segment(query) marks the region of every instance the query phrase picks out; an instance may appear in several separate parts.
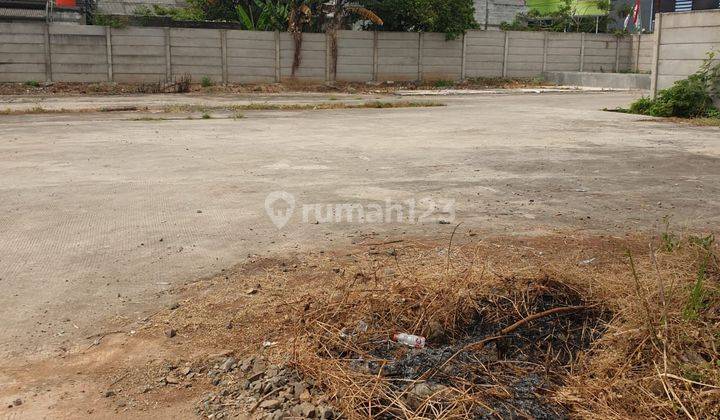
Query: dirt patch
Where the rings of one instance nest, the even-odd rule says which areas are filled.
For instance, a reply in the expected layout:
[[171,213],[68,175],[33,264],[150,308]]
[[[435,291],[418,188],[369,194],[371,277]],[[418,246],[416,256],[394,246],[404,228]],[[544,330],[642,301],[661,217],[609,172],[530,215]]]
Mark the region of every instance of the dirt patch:
[[[685,239],[577,237],[494,238],[477,241],[473,234],[458,232],[451,242],[392,240],[335,252],[295,256],[284,260],[260,260],[186,287],[177,303],[163,310],[132,332],[98,343],[73,362],[57,380],[75,370],[86,372],[83,380],[93,383],[94,414],[112,413],[121,417],[143,417],[161,406],[165,412],[219,418],[250,414],[254,418],[310,417],[314,418],[423,417],[525,418],[678,416],[715,417],[720,406],[717,344],[719,312],[716,296],[720,274],[714,253],[718,250],[710,237]],[[396,333],[416,334],[427,339],[424,348],[412,348],[393,340]],[[21,406],[8,409],[19,412],[36,403],[30,393],[4,393],[2,398],[24,400]],[[143,357],[117,358],[121,351],[138,347],[154,349]],[[23,366],[19,371],[51,374],[54,370]],[[35,382],[47,384],[47,377],[34,377]],[[72,402],[80,408],[85,400]]]
[[[397,90],[432,89],[449,89],[516,88],[544,86],[548,84],[536,79],[512,78],[471,78],[462,82],[442,81],[420,83],[416,82],[351,83],[347,82],[340,82],[329,84],[306,83],[297,81],[287,81],[282,83],[260,84],[229,84],[204,87],[199,84],[190,84],[187,89],[190,93],[201,94],[275,93],[304,92],[333,93],[391,93]],[[60,96],[65,95],[117,95],[147,93],[157,93],[165,90],[150,89],[148,84],[98,83],[85,83],[55,82],[50,84],[29,82],[27,83],[0,83],[0,95]]]
[[[155,108],[151,107],[127,106],[70,109],[60,108],[48,108],[37,106],[27,109],[8,109],[0,110],[0,115],[64,114],[68,113],[115,112],[129,113],[131,112],[146,113],[150,111],[158,111],[169,114],[180,114],[203,113],[198,118],[205,119],[214,118],[208,113],[213,112],[230,113],[230,117],[237,118],[242,117],[241,111],[303,111],[326,110],[355,109],[417,108],[422,107],[435,107],[444,106],[443,103],[432,101],[407,101],[400,100],[391,102],[375,101],[370,101],[354,103],[336,102],[322,102],[307,104],[276,104],[265,102],[261,102],[245,104],[209,105],[194,104],[166,105]],[[134,120],[162,120],[164,117],[155,117],[143,116]]]

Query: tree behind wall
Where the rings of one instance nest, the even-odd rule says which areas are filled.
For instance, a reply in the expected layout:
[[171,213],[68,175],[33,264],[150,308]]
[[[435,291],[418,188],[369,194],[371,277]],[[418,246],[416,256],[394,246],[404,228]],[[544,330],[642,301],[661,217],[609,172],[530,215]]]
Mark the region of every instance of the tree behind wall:
[[[527,31],[585,32],[607,32],[611,5],[610,0],[599,0],[587,1],[582,3],[576,0],[566,0],[553,4],[551,11],[532,9],[526,13],[519,13],[512,22],[501,23],[500,28],[504,30]],[[591,15],[585,15],[587,6],[591,4],[595,13],[603,14],[601,16]]]
[[361,4],[373,11],[383,20],[384,24],[380,27],[370,24],[365,25],[366,29],[393,31],[437,32],[444,33],[449,39],[453,39],[470,29],[479,28],[474,18],[474,4],[472,0],[360,0]]

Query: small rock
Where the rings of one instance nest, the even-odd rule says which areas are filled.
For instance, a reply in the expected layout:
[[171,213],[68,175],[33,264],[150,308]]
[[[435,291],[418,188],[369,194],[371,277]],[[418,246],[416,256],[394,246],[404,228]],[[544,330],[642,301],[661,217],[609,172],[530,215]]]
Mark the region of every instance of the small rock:
[[242,371],[246,372],[247,371],[253,366],[255,360],[255,356],[251,356],[245,359],[244,359],[240,367]]
[[281,406],[281,402],[279,400],[275,399],[269,399],[260,403],[260,408],[262,408],[268,410],[274,410],[280,407]]
[[431,341],[440,342],[444,342],[446,333],[445,329],[441,323],[437,321],[431,321],[428,326],[428,330],[427,339]]
[[232,357],[228,357],[222,364],[220,367],[221,370],[225,372],[229,372],[233,367],[236,363],[236,359]]
[[165,331],[165,335],[169,338],[171,338],[175,337],[177,332],[176,331],[175,329],[170,328]]
[[332,408],[325,406],[320,406],[319,408],[318,406],[317,414],[318,418],[323,419],[332,419],[336,417],[338,417],[337,416]]
[[103,396],[106,398],[107,398],[111,397],[115,395],[115,392],[112,390],[108,390],[104,392]]
[[316,414],[316,407],[312,403],[306,402],[304,402],[299,405],[299,408],[302,416],[306,418],[314,418]]
[[184,367],[179,371],[183,376],[187,376],[190,372],[191,374],[191,367],[187,366],[185,367]]
[[312,396],[309,390],[305,389],[301,392],[301,393],[299,397],[300,400],[306,402],[312,400]]
[[266,369],[266,365],[262,360],[256,359],[253,363],[252,369],[253,373],[258,373],[262,372]]
[[23,401],[19,398],[18,398],[13,401],[13,406],[19,406],[23,404]]
[[249,295],[253,295],[257,293],[258,291],[258,289],[254,288],[249,288],[251,289],[247,289],[245,293]]
[[293,391],[295,398],[300,398],[304,391],[306,391],[306,386],[304,383],[300,382],[295,382],[290,385],[293,387]]
[[176,384],[180,383],[181,379],[176,376],[172,374],[166,376],[165,380],[167,384]]
[[271,378],[272,378],[278,375],[278,371],[277,366],[273,365],[266,370],[265,375],[266,377]]
[[179,308],[180,307],[179,303],[175,302],[173,303],[171,303],[168,308],[171,310],[174,310]]

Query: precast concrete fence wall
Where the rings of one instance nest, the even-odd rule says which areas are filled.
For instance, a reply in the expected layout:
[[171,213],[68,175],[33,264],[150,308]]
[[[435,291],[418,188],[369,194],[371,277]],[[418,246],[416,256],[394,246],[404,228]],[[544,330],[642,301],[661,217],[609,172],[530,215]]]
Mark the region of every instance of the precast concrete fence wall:
[[695,73],[706,58],[709,51],[716,51],[716,59],[720,58],[720,10],[699,11],[657,14],[655,25],[657,38],[654,38],[651,87],[653,95],[658,91],[669,87],[676,81]]
[[444,34],[432,33],[340,31],[337,35],[336,73],[332,71],[333,57],[329,35],[310,33],[303,34],[300,65],[293,76],[294,41],[289,33],[212,29],[130,27],[119,29],[106,27],[33,23],[0,23],[0,82],[51,81],[96,82],[147,82],[170,81],[179,76],[190,75],[196,81],[206,77],[217,83],[258,83],[283,81],[292,77],[309,82],[348,81],[458,80],[471,77],[536,77],[547,71],[576,71],[609,72],[650,70],[653,42],[652,35],[636,35],[619,38],[606,34],[587,34],[532,32],[472,31],[454,40],[446,40]]

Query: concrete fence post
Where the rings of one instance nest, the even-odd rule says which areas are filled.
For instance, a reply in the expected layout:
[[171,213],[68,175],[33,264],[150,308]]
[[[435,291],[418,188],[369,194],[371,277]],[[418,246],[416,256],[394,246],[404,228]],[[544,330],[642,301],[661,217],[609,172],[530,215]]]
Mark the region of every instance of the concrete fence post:
[[504,35],[504,50],[503,54],[502,71],[502,78],[507,77],[507,69],[509,50],[509,32],[505,30]]
[[619,62],[620,38],[616,36],[615,49],[615,58],[614,71],[616,74],[619,70]]
[[547,64],[548,43],[549,33],[548,31],[544,31],[543,48],[543,53],[542,72],[544,73],[546,72]]
[[171,46],[171,41],[170,30],[169,26],[164,28],[165,36],[165,56],[166,78],[166,82],[170,82],[172,79],[172,69]]
[[422,66],[423,56],[423,42],[424,38],[423,36],[423,32],[419,32],[418,43],[418,67],[417,72],[418,74],[417,79],[420,81],[424,80],[423,79],[423,70]]
[[112,40],[112,31],[109,26],[105,27],[106,45],[107,70],[107,77],[109,82],[113,82],[114,77],[113,74],[113,63]]
[[325,79],[326,83],[331,81],[331,66],[332,54],[331,50],[332,42],[331,35],[326,32],[325,37]]
[[281,74],[280,51],[280,33],[277,29],[274,34],[275,56],[275,65],[274,63],[275,71],[275,82],[278,83],[281,81]]
[[52,71],[51,50],[50,33],[49,29],[49,25],[47,22],[44,26],[45,35],[44,38],[44,48],[45,70],[46,82],[52,82]]
[[635,48],[635,52],[634,59],[635,61],[634,66],[634,70],[635,72],[639,72],[639,68],[640,52],[641,47],[642,35],[638,34],[633,36],[633,40]]
[[228,81],[228,75],[227,42],[227,29],[220,29],[221,56],[222,76],[222,83],[227,85]]
[[372,81],[378,82],[378,48],[379,40],[378,31],[373,31],[373,68]]
[[581,33],[580,57],[579,71],[582,72],[584,69],[585,46],[585,33]]
[[662,31],[662,23],[663,13],[657,13],[655,20],[654,42],[653,53],[653,58],[651,70],[652,71],[651,78],[651,94],[652,98],[655,98],[657,94],[658,72],[659,69],[661,37]]
[[461,54],[461,58],[460,79],[461,81],[465,79],[466,77],[466,72],[465,68],[466,64],[466,34],[462,34]]

